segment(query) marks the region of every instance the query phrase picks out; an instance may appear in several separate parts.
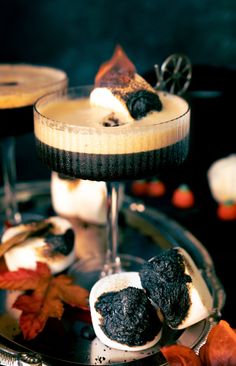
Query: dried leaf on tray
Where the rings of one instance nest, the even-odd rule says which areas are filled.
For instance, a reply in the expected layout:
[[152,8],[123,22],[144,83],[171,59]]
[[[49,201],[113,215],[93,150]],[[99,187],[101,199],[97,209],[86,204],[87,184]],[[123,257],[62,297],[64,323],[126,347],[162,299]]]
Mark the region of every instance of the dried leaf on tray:
[[171,366],[236,366],[236,334],[235,330],[231,328],[229,324],[226,321],[222,320],[212,328],[208,336],[206,343],[201,347],[200,352],[198,357],[190,348],[180,345],[174,345],[163,347],[162,346],[161,351],[170,365]]
[[25,339],[29,340],[35,338],[43,329],[47,321],[51,317],[61,319],[64,311],[64,303],[86,310],[88,309],[88,291],[78,286],[73,284],[73,279],[66,275],[52,276],[49,267],[44,263],[39,262],[38,261],[36,271],[22,268],[16,271],[10,272],[10,271],[0,274],[0,288],[8,290],[31,290],[31,293],[25,293],[19,296],[13,305],[13,307],[22,311],[19,321],[19,324]]
[[199,358],[192,349],[182,345],[172,345],[170,346],[166,346],[161,348],[161,351],[168,362],[170,366],[202,366],[202,364]]
[[222,366],[220,365],[229,366],[236,366],[236,335],[235,330],[231,328],[227,322],[222,319],[217,325],[213,327],[209,334],[206,344],[200,349],[200,359],[202,360],[202,364],[208,366]]

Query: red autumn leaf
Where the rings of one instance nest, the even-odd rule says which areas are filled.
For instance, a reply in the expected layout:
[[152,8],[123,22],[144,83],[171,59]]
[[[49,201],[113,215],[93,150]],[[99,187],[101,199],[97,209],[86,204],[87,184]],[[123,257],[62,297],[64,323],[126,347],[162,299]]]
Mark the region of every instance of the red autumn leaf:
[[22,311],[19,321],[19,324],[25,339],[29,340],[35,338],[43,329],[47,321],[51,317],[61,319],[64,311],[64,303],[84,309],[88,309],[88,291],[78,286],[73,284],[72,279],[68,276],[64,275],[60,275],[56,277],[52,276],[47,264],[38,262],[37,267],[35,271],[27,269],[20,269],[17,271],[0,274],[0,288],[10,290],[32,290],[31,294],[21,294],[12,306]]
[[72,306],[79,306],[81,309],[86,310],[88,309],[87,296],[88,298],[88,291],[76,285],[73,285],[72,280],[69,276],[64,275],[60,275],[53,281],[57,283],[56,284],[57,292],[60,297],[60,299],[69,304]]
[[169,366],[202,366],[201,362],[199,358],[192,349],[182,345],[171,345],[169,346],[165,346],[161,348],[161,351],[168,362]]
[[204,365],[209,366],[236,366],[236,335],[235,331],[231,328],[227,322],[222,319],[217,325],[213,327],[209,334],[208,338],[205,345],[200,349],[200,357]]
[[10,290],[34,290],[39,287],[41,283],[51,278],[51,273],[49,267],[43,263],[38,262],[36,271],[34,270],[22,268],[16,271],[7,271],[0,274],[0,288]]
[[19,320],[19,324],[25,339],[33,339],[38,333],[42,331],[49,317],[53,317],[61,319],[64,310],[63,303],[52,295],[53,290],[49,289],[49,291],[46,298],[40,297],[36,295],[20,295],[12,307],[22,310],[22,313]]

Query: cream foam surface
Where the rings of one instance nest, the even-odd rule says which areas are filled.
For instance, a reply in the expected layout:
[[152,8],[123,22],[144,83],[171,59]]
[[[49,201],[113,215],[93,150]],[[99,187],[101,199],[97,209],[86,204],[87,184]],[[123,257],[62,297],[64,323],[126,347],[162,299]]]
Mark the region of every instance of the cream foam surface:
[[183,139],[188,134],[189,130],[190,111],[187,102],[180,97],[165,93],[159,92],[158,94],[161,100],[163,107],[160,112],[151,112],[145,117],[137,121],[128,119],[124,114],[115,112],[113,116],[120,120],[120,125],[115,127],[104,127],[103,122],[107,120],[111,114],[111,110],[95,106],[91,106],[89,98],[73,99],[62,99],[38,104],[35,114],[35,136],[42,142],[50,146],[55,148],[72,152],[96,154],[123,154],[154,150],[169,146]]
[[39,66],[19,64],[0,64],[0,109],[15,108],[33,105],[38,98],[43,95],[57,90],[67,85],[67,77],[65,72],[54,68]]

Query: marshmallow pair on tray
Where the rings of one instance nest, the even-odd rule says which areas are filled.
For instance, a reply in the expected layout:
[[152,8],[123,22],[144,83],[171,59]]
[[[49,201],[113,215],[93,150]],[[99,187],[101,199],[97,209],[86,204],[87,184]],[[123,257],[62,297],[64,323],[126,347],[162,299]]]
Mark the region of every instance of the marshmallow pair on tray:
[[[144,263],[139,272],[125,272],[112,275],[100,279],[93,287],[90,293],[90,305],[93,327],[98,338],[109,347],[122,350],[133,351],[140,351],[154,346],[161,338],[163,323],[173,329],[184,329],[206,318],[212,313],[213,305],[213,300],[209,290],[199,270],[188,253],[183,249],[178,247],[166,251]],[[5,253],[5,259],[9,270],[15,270],[20,267],[34,268],[37,261],[46,261],[54,274],[62,271],[72,264],[75,259],[74,234],[71,223],[66,219],[56,216],[44,220],[45,227],[36,234],[31,236],[21,244],[14,247]],[[3,242],[9,240],[18,234],[30,229],[30,225],[38,225],[36,224],[22,224],[6,230],[2,238]]]
[[206,318],[213,312],[213,299],[207,286],[199,270],[187,252],[183,249],[178,247],[164,252],[143,264],[140,272],[126,272],[110,275],[99,280],[93,287],[90,293],[90,306],[93,325],[96,334],[100,341],[109,347],[127,351],[142,351],[155,345],[161,338],[163,323],[173,329],[182,330]]

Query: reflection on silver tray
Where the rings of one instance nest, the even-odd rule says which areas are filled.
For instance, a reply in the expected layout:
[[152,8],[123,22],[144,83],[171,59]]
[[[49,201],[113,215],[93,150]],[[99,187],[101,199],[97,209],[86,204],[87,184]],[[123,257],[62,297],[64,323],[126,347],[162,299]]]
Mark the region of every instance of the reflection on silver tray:
[[[225,300],[225,294],[220,282],[215,274],[213,263],[208,253],[202,244],[189,232],[161,212],[147,207],[141,202],[135,202],[129,197],[125,197],[121,211],[120,230],[123,245],[119,245],[121,254],[124,245],[125,252],[148,259],[162,251],[175,246],[180,246],[187,250],[194,260],[206,281],[213,296],[214,302],[214,309],[210,318],[192,326],[184,331],[175,331],[164,327],[161,342],[150,349],[140,352],[127,352],[111,349],[101,344],[97,338],[90,340],[93,327],[81,320],[81,315],[73,311],[66,311],[62,321],[49,321],[45,330],[32,341],[24,341],[20,332],[17,322],[7,309],[7,292],[0,291],[0,364],[5,365],[64,365],[73,363],[75,365],[104,365],[109,364],[124,365],[166,365],[162,355],[159,351],[161,345],[176,341],[176,342],[198,350],[205,340],[210,328],[219,317]],[[18,197],[22,203],[22,206],[38,214],[47,216],[51,211],[49,182],[34,182],[18,185]],[[4,196],[0,194],[0,202]]]

